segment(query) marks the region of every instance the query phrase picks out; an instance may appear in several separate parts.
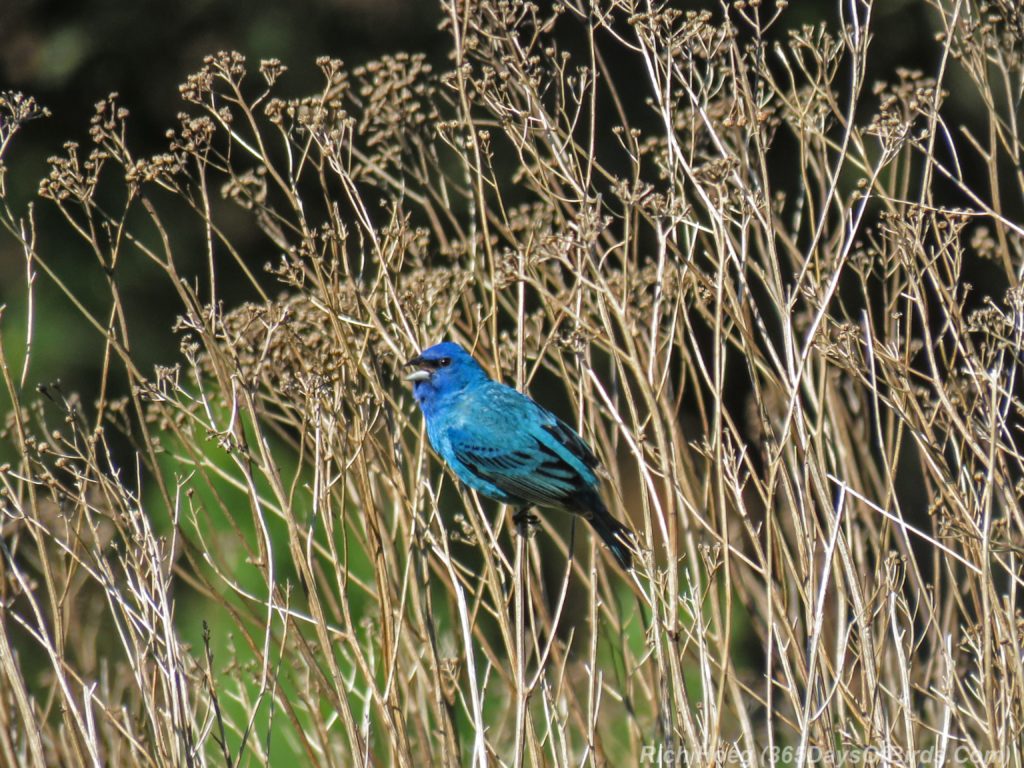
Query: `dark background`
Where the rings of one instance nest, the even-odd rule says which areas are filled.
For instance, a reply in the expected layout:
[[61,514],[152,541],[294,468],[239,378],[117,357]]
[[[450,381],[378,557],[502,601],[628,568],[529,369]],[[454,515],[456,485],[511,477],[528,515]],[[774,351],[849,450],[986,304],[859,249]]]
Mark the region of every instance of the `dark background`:
[[[176,123],[175,114],[186,110],[177,86],[202,65],[203,57],[225,49],[245,53],[254,73],[260,59],[277,57],[290,68],[279,84],[279,96],[305,95],[321,90],[324,77],[314,62],[320,54],[340,58],[350,67],[399,50],[423,51],[443,61],[447,36],[439,30],[440,5],[414,0],[306,0],[298,2],[194,0],[181,2],[90,0],[85,2],[4,0],[0,5],[0,91],[17,90],[34,97],[53,114],[24,126],[5,157],[9,200],[18,213],[34,200],[40,253],[89,309],[106,322],[110,304],[109,289],[94,257],[72,233],[52,203],[37,198],[39,180],[48,173],[47,157],[61,153],[65,141],[79,142],[83,158],[91,147],[87,129],[96,103],[113,91],[119,94],[118,103],[129,110],[129,143],[139,156],[166,151],[165,131]],[[40,274],[35,285],[35,332],[28,385],[61,380],[65,389],[80,392],[87,404],[98,392],[102,339],[50,280]],[[118,280],[126,301],[133,344],[145,370],[177,357],[177,342],[170,330],[178,306],[165,281],[131,252],[118,269]],[[26,302],[24,258],[16,242],[5,233],[0,234],[0,304],[6,304],[1,326],[9,357],[19,370],[24,347]],[[266,260],[265,239],[253,232],[246,217],[238,214],[231,240],[259,266]],[[186,262],[195,233],[194,218],[175,232],[176,254]],[[113,182],[105,193],[114,211],[125,193]],[[196,242],[194,252],[202,259],[202,242]]]
[[[313,60],[322,54],[342,59],[350,68],[387,53],[425,51],[439,69],[447,65],[448,35],[439,29],[445,6],[432,0],[306,0],[299,2],[192,0],[181,2],[90,0],[84,2],[9,0],[0,3],[0,90],[17,90],[36,97],[53,115],[25,126],[6,156],[9,199],[16,212],[36,198],[39,180],[47,174],[47,157],[59,153],[65,141],[79,141],[84,156],[89,150],[88,125],[96,102],[116,90],[121,105],[130,109],[129,140],[141,156],[165,148],[164,133],[184,108],[177,86],[201,66],[203,56],[225,49],[245,53],[253,70],[262,58],[276,57],[290,68],[279,86],[279,96],[301,95],[320,90],[323,80]],[[34,346],[28,385],[61,380],[67,389],[80,391],[87,403],[97,391],[103,341],[55,286],[42,274],[37,280]],[[883,0],[874,11],[871,80],[892,78],[899,66],[934,71],[940,50],[934,39],[936,17],[921,0]],[[146,265],[125,265],[118,279],[127,302],[134,346],[146,371],[151,364],[177,358],[177,342],[170,330],[175,314],[174,296]],[[103,273],[48,201],[35,200],[40,253],[98,317],[106,318],[110,300]],[[9,358],[19,363],[25,339],[25,263],[16,242],[0,234],[0,304],[7,304],[1,324]],[[773,35],[784,42],[785,30],[825,20],[836,29],[838,3],[821,0],[794,0]],[[241,214],[231,240],[259,266],[266,259],[258,250],[266,245]],[[960,121],[971,125],[977,106],[956,100],[972,89],[954,89],[949,106]],[[191,233],[182,230],[176,253],[187,252]],[[684,8],[717,7],[714,3],[679,3]],[[785,162],[785,151],[776,151],[773,162]],[[952,73],[948,85],[955,86],[957,74]]]

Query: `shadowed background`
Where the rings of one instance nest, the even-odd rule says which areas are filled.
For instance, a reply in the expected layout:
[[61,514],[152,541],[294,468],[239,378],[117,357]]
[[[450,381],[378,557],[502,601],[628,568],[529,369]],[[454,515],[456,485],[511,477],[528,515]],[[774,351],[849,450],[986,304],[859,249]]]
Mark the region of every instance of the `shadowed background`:
[[[75,140],[88,149],[88,126],[95,103],[116,91],[120,104],[131,112],[130,139],[140,153],[161,151],[166,145],[162,136],[182,107],[177,86],[201,65],[204,56],[222,50],[240,50],[252,64],[263,58],[278,58],[290,68],[278,87],[279,95],[303,95],[319,89],[323,78],[313,62],[318,55],[330,55],[353,67],[379,55],[401,51],[424,52],[439,65],[447,53],[447,34],[439,30],[443,5],[419,0],[311,0],[286,4],[266,0],[238,3],[221,0],[191,0],[171,4],[146,0],[137,3],[14,1],[0,4],[0,90],[18,90],[36,97],[53,115],[23,129],[8,156],[10,194],[15,204],[32,199],[47,170],[46,158],[59,152],[64,141]],[[59,378],[89,401],[94,392],[101,341],[44,277],[37,282],[36,340],[30,380],[41,383]],[[941,50],[934,40],[934,18],[920,2],[892,0],[877,8],[869,80],[890,79],[897,66],[930,70]],[[169,331],[176,305],[167,303],[167,295],[141,271],[120,275],[131,310],[145,313],[146,323],[134,323],[135,342],[142,362],[166,362],[178,344]],[[56,213],[48,204],[36,207],[41,249],[67,262],[80,261],[82,270],[62,270],[77,295],[106,297],[103,278],[78,239],[72,239],[66,227],[48,227]],[[0,238],[0,303],[7,303],[3,332],[12,352],[18,351],[23,332],[25,271],[22,257],[9,238]],[[784,41],[786,29],[823,20],[835,24],[835,4],[798,0],[792,3],[774,36]],[[231,211],[226,211],[230,239],[259,266],[272,255],[242,212],[233,212],[237,227],[231,230]],[[975,103],[957,101],[973,94],[973,89],[953,89],[947,107],[975,129],[983,113]],[[716,3],[686,3],[686,7],[716,7]],[[230,299],[231,280],[220,281]],[[642,100],[646,93],[627,94]],[[772,152],[777,163],[784,153]]]

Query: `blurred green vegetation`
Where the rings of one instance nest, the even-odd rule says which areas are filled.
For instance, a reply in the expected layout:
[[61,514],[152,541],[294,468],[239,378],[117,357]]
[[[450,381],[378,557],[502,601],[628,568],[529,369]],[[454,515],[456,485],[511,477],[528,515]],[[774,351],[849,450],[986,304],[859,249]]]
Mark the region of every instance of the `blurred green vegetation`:
[[[277,57],[290,68],[279,88],[284,95],[306,94],[322,86],[322,75],[313,62],[318,55],[336,56],[353,65],[394,50],[428,51],[441,57],[447,37],[438,30],[440,7],[415,0],[306,0],[286,5],[268,0],[240,3],[206,0],[166,3],[149,0],[134,3],[94,0],[83,2],[17,0],[0,4],[0,91],[14,90],[35,96],[52,114],[25,127],[6,158],[8,190],[13,207],[22,207],[34,201],[40,179],[47,174],[47,158],[58,153],[65,142],[76,141],[88,149],[88,127],[95,103],[116,91],[120,104],[130,111],[131,140],[139,153],[156,153],[165,148],[164,132],[183,108],[177,86],[201,65],[204,56],[222,50],[239,50],[253,61]],[[35,285],[36,315],[30,382],[41,383],[59,378],[90,403],[96,392],[103,342],[49,279],[40,276]],[[145,266],[134,260],[117,272],[130,316],[145,317],[145,322],[131,323],[141,361],[152,364],[170,359],[178,343],[170,332],[175,310],[173,300]],[[103,272],[50,205],[35,205],[40,251],[55,259],[52,265],[98,317],[106,318],[110,303]],[[26,303],[24,259],[12,239],[0,237],[0,304],[7,304],[2,328],[9,355],[17,361],[23,348]],[[238,215],[229,234],[258,268],[268,259],[264,240],[251,231],[246,217]],[[181,253],[194,253],[197,267],[202,266],[203,244],[183,217],[167,221]],[[111,190],[104,204],[118,211],[118,190]],[[230,291],[231,279],[220,280]]]

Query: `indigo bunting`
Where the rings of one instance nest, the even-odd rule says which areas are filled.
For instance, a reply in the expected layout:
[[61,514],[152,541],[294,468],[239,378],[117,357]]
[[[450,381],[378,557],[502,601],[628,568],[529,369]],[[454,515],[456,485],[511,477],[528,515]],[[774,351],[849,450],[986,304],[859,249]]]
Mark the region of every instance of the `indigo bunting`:
[[532,519],[527,513],[532,506],[554,507],[575,513],[587,520],[625,570],[631,570],[635,536],[631,529],[611,516],[598,493],[598,460],[584,440],[570,427],[527,396],[510,387],[490,379],[481,366],[458,344],[446,341],[425,350],[406,364],[416,369],[405,379],[414,383],[413,394],[425,418],[428,438],[434,450],[464,484],[488,498],[519,508],[513,520],[520,524]]

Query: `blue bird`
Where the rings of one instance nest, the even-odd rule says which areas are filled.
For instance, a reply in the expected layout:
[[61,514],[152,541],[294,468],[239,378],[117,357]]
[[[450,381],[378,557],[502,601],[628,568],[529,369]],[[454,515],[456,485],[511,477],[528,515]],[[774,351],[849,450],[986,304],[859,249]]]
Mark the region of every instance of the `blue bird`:
[[465,485],[490,498],[519,508],[514,518],[519,525],[531,519],[527,512],[533,506],[554,507],[575,513],[587,520],[625,570],[631,570],[635,538],[633,531],[610,515],[598,492],[598,460],[584,440],[570,427],[527,396],[492,379],[464,348],[454,342],[441,342],[408,361],[407,366],[416,367],[405,379],[414,383],[413,394],[425,418],[428,438],[434,450]]

